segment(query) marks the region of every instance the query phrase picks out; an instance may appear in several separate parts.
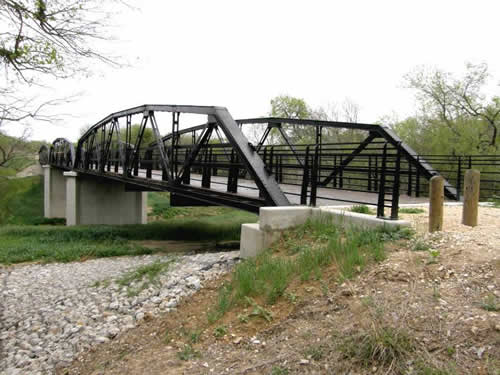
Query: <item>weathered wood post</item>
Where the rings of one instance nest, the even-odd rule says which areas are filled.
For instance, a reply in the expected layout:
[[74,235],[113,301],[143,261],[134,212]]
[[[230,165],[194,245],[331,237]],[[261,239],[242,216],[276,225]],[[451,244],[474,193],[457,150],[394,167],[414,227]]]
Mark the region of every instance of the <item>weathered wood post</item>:
[[444,178],[441,176],[435,176],[430,179],[430,188],[429,219],[429,232],[441,231],[443,226],[443,215],[444,193]]
[[466,171],[464,179],[464,193],[463,198],[464,200],[463,205],[462,224],[474,227],[478,225],[478,208],[480,188],[480,173],[478,170],[470,169]]

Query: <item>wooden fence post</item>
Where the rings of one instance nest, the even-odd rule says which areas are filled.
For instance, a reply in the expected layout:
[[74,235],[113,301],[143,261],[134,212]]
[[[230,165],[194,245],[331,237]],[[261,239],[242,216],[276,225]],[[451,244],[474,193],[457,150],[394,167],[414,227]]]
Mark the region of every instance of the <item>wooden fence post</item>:
[[444,178],[441,176],[435,176],[430,179],[430,191],[429,195],[430,199],[429,206],[429,232],[441,231],[443,227],[443,214],[444,192]]
[[478,170],[470,169],[466,171],[464,179],[463,209],[462,220],[462,224],[474,227],[478,225],[478,208],[480,188],[480,173]]

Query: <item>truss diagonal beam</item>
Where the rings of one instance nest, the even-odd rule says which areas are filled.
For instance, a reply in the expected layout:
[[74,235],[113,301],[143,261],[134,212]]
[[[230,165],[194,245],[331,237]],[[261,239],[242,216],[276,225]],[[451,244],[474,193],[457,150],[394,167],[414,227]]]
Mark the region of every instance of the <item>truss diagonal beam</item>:
[[264,196],[269,205],[282,206],[289,206],[290,203],[273,176],[266,171],[264,163],[258,154],[249,144],[247,139],[236,122],[225,108],[215,107],[215,114],[218,124],[231,144],[238,153],[243,163],[247,169]]
[[198,155],[202,147],[207,143],[210,138],[214,128],[215,124],[209,124],[195,146],[192,150],[188,157],[185,161],[182,169],[180,173],[180,177],[177,178],[176,181],[178,183],[183,180],[185,174],[187,170],[194,161]]
[[297,161],[302,168],[303,166],[303,164],[299,157],[296,149],[294,145],[290,143],[289,139],[288,138],[282,128],[280,123],[280,125],[278,128],[279,131],[287,144],[296,158]]
[[371,132],[367,138],[362,142],[360,144],[348,157],[344,159],[340,165],[335,168],[325,179],[325,180],[320,184],[324,186],[331,182],[336,175],[341,171],[358,155],[376,138],[380,136],[375,133]]
[[155,118],[154,113],[150,113],[150,120],[156,142],[160,156],[161,161],[163,170],[165,171],[167,178],[167,179],[170,183],[173,179],[172,174],[169,174],[169,160],[164,148],[162,140],[160,135],[158,126]]

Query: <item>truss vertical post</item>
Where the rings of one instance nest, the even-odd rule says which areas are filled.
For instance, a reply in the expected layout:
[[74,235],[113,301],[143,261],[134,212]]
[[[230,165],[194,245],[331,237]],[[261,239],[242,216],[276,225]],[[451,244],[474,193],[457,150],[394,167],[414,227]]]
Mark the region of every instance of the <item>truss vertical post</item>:
[[[114,172],[117,173],[118,173],[119,169],[119,157],[121,153],[120,153],[118,149],[115,149],[114,152],[114,159],[115,157],[114,166]],[[120,145],[117,146],[120,147]]]
[[[337,175],[334,175],[333,180],[333,188],[337,188]],[[337,164],[337,155],[334,155],[333,162],[333,169],[335,169]]]
[[368,156],[368,167],[367,184],[367,190],[370,191],[372,190],[372,160],[371,156],[372,155]]
[[[343,187],[343,173],[344,169],[342,168],[341,168],[338,174],[339,178],[339,188],[342,189]],[[343,163],[343,156],[340,156],[340,164],[342,167]]]
[[279,160],[279,175],[278,182],[281,183],[283,182],[283,156],[281,155],[278,156]]
[[377,218],[384,218],[385,194],[386,174],[387,160],[387,143],[385,143],[383,150],[381,168],[379,186],[378,198],[377,207]]
[[216,163],[217,165],[217,153],[215,152],[213,147],[211,147],[210,150],[210,157],[212,169],[212,174],[213,176],[217,176],[218,171],[217,170]]
[[209,163],[209,153],[208,149],[205,149],[204,162],[202,178],[202,187],[206,188],[210,188],[211,182],[211,169]]
[[123,167],[123,173],[124,177],[128,177],[129,175],[130,153],[131,131],[131,117],[129,114],[126,118],[125,140],[124,150]]
[[398,220],[399,201],[400,189],[400,174],[401,170],[400,166],[401,160],[401,152],[400,147],[397,147],[397,152],[395,164],[395,169],[394,173],[392,193],[391,212],[391,220]]
[[310,202],[310,206],[316,206],[317,191],[318,179],[319,157],[319,145],[316,145],[315,148],[313,162],[311,181],[311,189]]
[[321,179],[321,175],[322,155],[322,131],[323,127],[321,126],[316,126],[315,130],[316,132],[316,145],[319,146],[319,153],[318,172],[318,176],[319,180]]
[[239,174],[239,169],[238,165],[239,161],[238,159],[238,155],[232,149],[231,156],[231,165],[229,173],[227,190],[228,192],[237,193],[238,178]]
[[[420,197],[421,188],[420,185],[420,168],[417,167],[416,169],[415,184],[416,182],[415,191],[415,197]],[[419,161],[419,156],[417,156],[417,164]]]
[[407,195],[410,196],[411,196],[412,192],[412,186],[413,180],[412,182],[413,177],[412,164],[410,163],[408,163],[408,176],[407,180],[408,184]]
[[153,158],[153,154],[152,150],[147,150],[145,153],[144,158],[145,160],[144,161],[146,164],[146,178],[152,178]]
[[[461,172],[462,166],[462,161],[461,156],[458,156],[457,171],[456,193],[457,201],[461,200],[460,199],[461,185],[462,176]],[[469,156],[469,170],[471,167],[471,160]]]
[[[188,165],[189,166],[185,167],[182,173],[182,183],[186,184],[190,184],[190,166]],[[186,149],[185,154],[185,161],[187,161],[189,156],[189,151],[190,150]]]
[[309,181],[309,156],[310,148],[308,145],[306,148],[305,158],[303,168],[302,184],[301,191],[301,198],[300,202],[302,206],[307,204],[307,196]]
[[270,175],[273,174],[273,164],[274,152],[274,148],[275,147],[271,146],[269,158],[268,172]]

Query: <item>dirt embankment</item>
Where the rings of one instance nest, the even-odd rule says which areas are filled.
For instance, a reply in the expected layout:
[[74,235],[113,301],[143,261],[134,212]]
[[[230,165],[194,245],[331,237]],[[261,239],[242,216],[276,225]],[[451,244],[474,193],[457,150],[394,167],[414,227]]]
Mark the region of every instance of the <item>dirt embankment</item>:
[[356,278],[348,282],[339,283],[334,267],[324,271],[322,280],[291,286],[286,298],[267,308],[273,317],[271,322],[261,319],[243,322],[238,311],[231,312],[223,320],[211,325],[207,324],[206,313],[217,297],[217,288],[224,280],[214,282],[165,317],[148,321],[114,341],[98,347],[82,356],[68,369],[61,369],[60,374],[293,374],[479,374],[498,375],[500,370],[500,315],[498,311],[500,292],[500,209],[480,207],[480,226],[473,228],[460,225],[461,207],[445,207],[444,232],[428,235],[426,214],[402,215],[405,219],[411,220],[418,233],[415,240],[393,243],[385,261],[371,266]]

